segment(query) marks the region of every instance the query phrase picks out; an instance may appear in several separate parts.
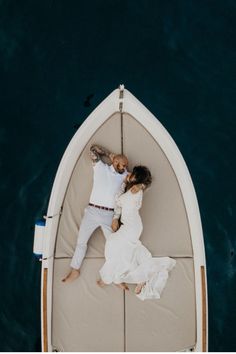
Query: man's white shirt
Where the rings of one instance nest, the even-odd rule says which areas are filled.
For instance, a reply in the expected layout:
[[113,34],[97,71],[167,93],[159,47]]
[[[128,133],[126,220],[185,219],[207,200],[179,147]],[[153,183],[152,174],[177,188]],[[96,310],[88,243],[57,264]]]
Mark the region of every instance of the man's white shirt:
[[121,186],[121,185],[128,173],[126,169],[122,175],[115,171],[113,165],[109,166],[100,160],[93,165],[94,172],[93,179],[93,186],[92,191],[90,197],[90,203],[110,208],[114,208],[115,202],[115,196],[118,192]]

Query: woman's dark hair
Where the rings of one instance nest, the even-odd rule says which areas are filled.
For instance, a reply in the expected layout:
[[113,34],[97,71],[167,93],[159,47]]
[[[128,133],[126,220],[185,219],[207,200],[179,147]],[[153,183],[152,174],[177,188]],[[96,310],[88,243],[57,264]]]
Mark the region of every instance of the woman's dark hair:
[[132,175],[136,176],[135,177],[135,181],[131,182],[128,183],[127,186],[126,190],[128,190],[134,185],[139,184],[143,184],[147,187],[151,185],[152,181],[152,177],[150,171],[147,167],[143,166],[136,166],[133,168]]

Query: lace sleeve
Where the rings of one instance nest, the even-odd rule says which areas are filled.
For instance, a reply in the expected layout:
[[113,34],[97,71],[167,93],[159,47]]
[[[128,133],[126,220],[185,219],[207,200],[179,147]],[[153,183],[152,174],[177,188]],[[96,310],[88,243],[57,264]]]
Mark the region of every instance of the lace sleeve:
[[137,209],[140,209],[142,205],[143,193],[143,191],[141,190],[137,193],[136,194],[136,201],[135,206],[136,204]]
[[123,182],[120,188],[120,189],[116,195],[115,198],[114,214],[113,219],[119,219],[121,215],[122,209],[119,199],[120,196],[124,193],[125,193],[125,190],[126,184],[127,183]]

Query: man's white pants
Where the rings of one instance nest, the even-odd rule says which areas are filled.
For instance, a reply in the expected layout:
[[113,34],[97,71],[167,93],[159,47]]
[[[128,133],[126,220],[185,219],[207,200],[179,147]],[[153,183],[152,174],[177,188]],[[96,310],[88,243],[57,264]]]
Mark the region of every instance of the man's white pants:
[[111,226],[114,213],[113,211],[108,211],[101,209],[95,207],[89,206],[85,208],[84,215],[82,219],[79,231],[76,248],[71,262],[71,267],[75,269],[79,269],[85,256],[87,249],[87,244],[93,232],[99,227],[101,227],[105,238],[112,232]]

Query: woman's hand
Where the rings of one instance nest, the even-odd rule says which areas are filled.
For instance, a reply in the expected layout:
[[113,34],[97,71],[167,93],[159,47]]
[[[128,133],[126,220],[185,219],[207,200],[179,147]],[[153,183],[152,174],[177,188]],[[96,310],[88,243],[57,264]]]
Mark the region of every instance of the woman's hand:
[[119,220],[118,219],[114,219],[113,218],[111,227],[114,233],[115,232],[119,229]]
[[132,186],[130,190],[131,190],[131,193],[135,194],[139,192],[140,190],[144,190],[145,188],[146,187],[142,184],[137,184],[133,186]]
[[125,178],[124,181],[124,183],[128,183],[131,175],[131,173],[128,173]]

